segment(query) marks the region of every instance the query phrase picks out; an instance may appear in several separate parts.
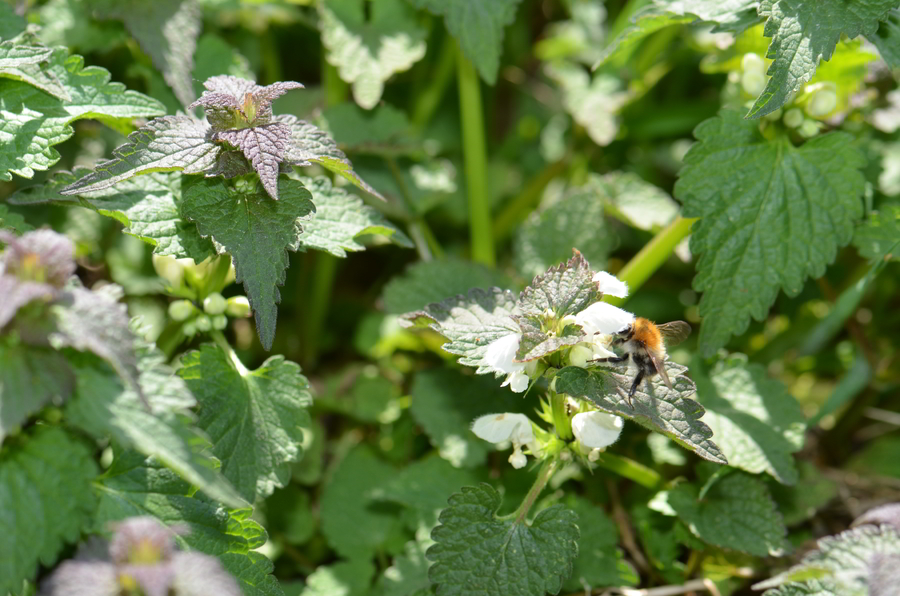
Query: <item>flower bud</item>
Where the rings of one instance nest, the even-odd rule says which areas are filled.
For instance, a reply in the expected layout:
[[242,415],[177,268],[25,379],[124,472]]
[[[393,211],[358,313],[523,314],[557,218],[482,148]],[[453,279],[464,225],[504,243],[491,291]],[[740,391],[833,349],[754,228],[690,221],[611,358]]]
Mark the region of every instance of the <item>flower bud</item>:
[[203,302],[203,308],[206,313],[210,315],[219,315],[225,312],[227,303],[223,296],[217,292],[213,292],[206,297]]
[[209,332],[212,328],[212,321],[209,316],[202,314],[197,317],[195,321],[196,329],[201,332]]
[[246,317],[250,315],[250,304],[246,296],[235,296],[227,300],[225,311],[229,316],[236,317]]
[[569,351],[569,364],[581,368],[586,368],[588,363],[593,357],[593,350],[589,347],[583,344],[577,344]]
[[781,108],[778,109],[763,116],[764,119],[770,121],[775,122],[781,119],[783,113]]
[[797,128],[802,125],[804,120],[804,116],[801,110],[797,108],[794,108],[787,111],[784,116],[783,120],[785,125],[790,128]]
[[212,324],[214,329],[219,331],[224,330],[227,326],[228,321],[226,316],[224,314],[220,314],[212,317]]
[[195,308],[192,302],[188,300],[178,300],[171,303],[168,308],[169,317],[176,322],[180,322],[184,321],[194,314]]
[[159,276],[166,280],[170,286],[177,288],[183,285],[184,270],[186,266],[194,266],[193,260],[188,258],[176,259],[170,256],[165,256],[153,255],[152,260],[153,266]]
[[602,449],[612,444],[618,439],[624,424],[623,418],[597,411],[577,413],[572,420],[572,431],[578,441],[585,447],[595,449]]
[[194,336],[197,332],[195,321],[187,321],[182,327],[182,331],[186,336],[190,337]]
[[818,118],[824,117],[836,109],[837,105],[837,95],[835,90],[830,87],[822,87],[812,93],[806,105],[806,111],[811,117]]
[[741,79],[741,86],[746,93],[752,96],[757,96],[764,90],[766,83],[766,77],[763,72],[753,71],[747,71],[742,74]]
[[747,53],[742,57],[741,64],[742,71],[747,72],[753,72],[764,73],[765,69],[765,63],[763,59],[760,55],[750,52],[752,53]]
[[815,136],[819,133],[819,126],[817,122],[813,120],[806,119],[803,123],[797,130],[800,135],[805,138],[811,138]]
[[520,469],[524,467],[527,462],[527,458],[521,450],[521,447],[517,446],[514,451],[512,455],[508,458],[509,463],[516,469]]

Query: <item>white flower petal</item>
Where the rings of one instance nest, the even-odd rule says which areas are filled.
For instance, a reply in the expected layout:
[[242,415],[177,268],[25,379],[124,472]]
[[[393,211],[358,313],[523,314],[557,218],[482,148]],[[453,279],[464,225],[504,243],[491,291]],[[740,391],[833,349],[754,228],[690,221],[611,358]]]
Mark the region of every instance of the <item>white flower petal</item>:
[[608,272],[600,271],[593,276],[592,280],[598,283],[598,289],[605,295],[609,295],[620,298],[624,298],[628,296],[628,288],[626,282],[620,280]]
[[633,314],[605,302],[596,302],[577,314],[576,321],[589,336],[596,333],[607,334],[615,334],[631,325],[635,318]]
[[594,351],[592,346],[584,344],[577,344],[570,350],[568,358],[569,358],[569,364],[581,368],[585,368],[589,360],[593,358]]
[[623,418],[597,411],[578,413],[572,418],[572,430],[577,440],[587,448],[604,448],[614,443],[620,435],[624,423]]
[[523,372],[515,372],[508,375],[506,383],[509,384],[511,390],[517,393],[521,393],[527,390],[530,380],[529,376]]
[[516,469],[520,469],[524,467],[527,462],[527,458],[518,446],[517,446],[513,453],[508,460],[511,465]]
[[508,374],[524,370],[526,364],[522,363],[513,362],[517,351],[518,351],[521,334],[515,333],[502,337],[488,344],[484,356],[484,361],[493,368]]
[[524,444],[534,440],[530,419],[522,413],[502,413],[500,414],[491,414],[479,417],[473,422],[472,432],[482,439],[492,443],[501,443],[505,441],[512,441],[518,444]]

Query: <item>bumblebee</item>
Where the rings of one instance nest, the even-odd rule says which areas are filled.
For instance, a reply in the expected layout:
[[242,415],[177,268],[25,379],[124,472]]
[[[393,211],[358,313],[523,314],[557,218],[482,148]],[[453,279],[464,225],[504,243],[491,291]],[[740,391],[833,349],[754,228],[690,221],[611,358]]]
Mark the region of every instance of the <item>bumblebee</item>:
[[691,326],[683,321],[675,321],[658,325],[644,318],[636,317],[633,323],[618,332],[612,342],[612,346],[621,346],[624,353],[622,356],[598,359],[594,361],[614,363],[624,362],[631,358],[635,364],[638,371],[627,396],[628,405],[631,406],[631,400],[641,382],[645,378],[649,379],[658,374],[669,389],[673,389],[673,385],[665,369],[666,345],[675,346],[691,334]]

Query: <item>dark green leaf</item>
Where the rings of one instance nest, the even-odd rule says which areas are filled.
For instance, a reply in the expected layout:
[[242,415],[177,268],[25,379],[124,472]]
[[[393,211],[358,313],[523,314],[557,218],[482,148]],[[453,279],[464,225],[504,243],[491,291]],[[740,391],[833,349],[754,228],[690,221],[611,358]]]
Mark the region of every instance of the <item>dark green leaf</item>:
[[894,8],[887,18],[880,22],[878,29],[874,35],[867,35],[868,39],[875,45],[883,59],[893,68],[900,68],[900,10]]
[[889,203],[884,205],[877,211],[870,213],[868,219],[857,227],[852,241],[862,256],[870,260],[890,258],[896,259],[900,257],[900,203]]
[[595,302],[601,297],[596,282],[592,281],[593,273],[590,263],[578,251],[566,262],[558,265],[535,277],[529,285],[522,292],[517,305],[524,315],[537,317],[544,316],[549,309],[558,318],[576,314]]
[[69,397],[75,384],[75,378],[63,355],[49,349],[13,344],[0,339],[0,444],[9,431],[17,427],[30,416],[52,400],[59,401]]
[[618,533],[615,523],[606,515],[602,509],[583,497],[570,496],[565,503],[577,514],[580,537],[578,544],[578,557],[575,562],[572,574],[564,584],[564,590],[572,592],[577,592],[611,586],[636,585],[640,582],[635,570],[624,559],[624,555],[618,547]]

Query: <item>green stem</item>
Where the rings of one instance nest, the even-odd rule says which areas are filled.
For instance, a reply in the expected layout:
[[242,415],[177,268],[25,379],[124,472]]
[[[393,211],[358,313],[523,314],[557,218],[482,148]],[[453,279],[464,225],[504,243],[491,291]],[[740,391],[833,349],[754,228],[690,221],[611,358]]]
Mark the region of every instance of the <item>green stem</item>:
[[406,211],[410,220],[409,227],[409,232],[417,248],[420,258],[424,261],[430,261],[434,257],[443,258],[444,252],[423,216],[417,213],[406,183],[395,158],[386,156],[386,161],[398,187]]
[[267,34],[259,36],[263,63],[263,79],[268,84],[283,80],[283,70],[274,32],[270,29]]
[[325,101],[326,106],[331,106],[342,103],[349,97],[349,86],[340,77],[336,68],[323,59],[323,82]]
[[319,345],[321,337],[332,296],[332,290],[337,271],[338,258],[326,253],[316,253],[314,260],[312,284],[310,291],[308,307],[306,314],[305,336],[303,342],[304,350],[304,368],[310,369],[315,363],[318,357]]
[[520,505],[514,513],[507,517],[515,517],[516,523],[523,523],[526,515],[534,504],[537,498],[552,476],[555,471],[559,461],[557,457],[553,457],[545,461],[533,485]]
[[[628,284],[630,294],[634,293],[666,260],[672,253],[678,244],[690,234],[691,226],[698,218],[685,218],[678,216],[671,224],[662,230],[617,273],[617,277]],[[626,299],[605,296],[604,301],[617,305],[624,303]]]
[[654,489],[658,487],[662,482],[662,477],[654,470],[626,457],[618,456],[608,452],[604,452],[596,463],[597,466],[612,471],[641,485],[647,488]]
[[237,371],[241,376],[245,376],[249,372],[243,364],[229,343],[224,336],[221,331],[215,330],[210,331],[210,336],[219,347],[224,351],[231,361]]
[[574,437],[571,427],[571,422],[566,410],[566,398],[564,394],[559,394],[550,390],[550,400],[554,426],[558,437],[565,441],[571,441]]
[[449,35],[445,35],[436,64],[429,75],[430,79],[429,85],[419,92],[416,97],[411,120],[414,128],[421,131],[431,120],[441,101],[452,78],[453,74],[456,56],[456,50],[453,38]]
[[471,242],[471,256],[474,261],[494,266],[495,256],[491,224],[485,135],[482,110],[480,83],[476,69],[472,63],[457,46],[457,69],[465,172],[467,188]]

